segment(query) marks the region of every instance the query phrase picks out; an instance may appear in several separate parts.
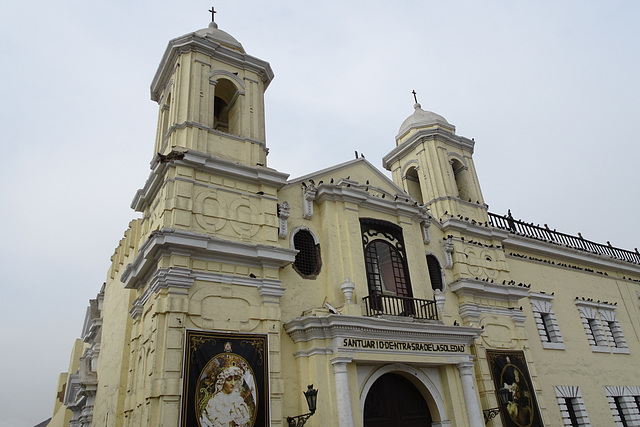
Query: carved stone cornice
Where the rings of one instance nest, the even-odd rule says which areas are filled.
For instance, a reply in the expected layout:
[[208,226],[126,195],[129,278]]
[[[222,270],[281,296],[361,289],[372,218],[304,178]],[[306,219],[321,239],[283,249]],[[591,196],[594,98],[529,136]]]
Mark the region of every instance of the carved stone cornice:
[[167,170],[170,165],[178,165],[187,166],[197,170],[220,176],[251,183],[258,185],[269,185],[279,189],[285,184],[289,175],[269,168],[247,166],[219,158],[193,150],[186,150],[181,159],[165,163],[154,161],[154,166],[143,188],[138,190],[131,204],[132,209],[141,212],[151,204],[164,182]]
[[430,128],[426,129],[420,129],[382,158],[383,168],[390,170],[391,165],[399,159],[412,151],[415,147],[424,142],[437,139],[443,141],[447,144],[473,153],[475,142],[472,140],[455,134],[444,129],[436,128]]
[[493,283],[485,281],[465,278],[456,280],[449,285],[450,290],[460,296],[466,296],[483,299],[489,299],[497,301],[514,303],[528,296],[529,288],[522,286]]
[[263,244],[252,244],[226,240],[206,235],[186,231],[169,229],[153,232],[141,247],[136,257],[125,269],[121,279],[126,288],[136,289],[144,285],[145,279],[156,267],[161,257],[176,254],[204,260],[261,268],[281,268],[293,262],[297,251]]
[[269,63],[244,53],[228,48],[212,39],[207,37],[203,37],[195,32],[174,39],[169,42],[153,80],[151,86],[151,99],[157,102],[166,84],[174,70],[175,65],[180,55],[192,51],[199,52],[212,57],[219,61],[229,65],[235,68],[245,69],[255,73],[261,76],[265,89],[268,87],[274,75]]
[[481,335],[482,330],[478,328],[458,326],[450,326],[440,323],[417,321],[411,318],[403,319],[396,319],[376,318],[361,316],[330,315],[326,316],[308,316],[296,318],[286,323],[284,327],[295,343],[326,339],[334,340],[334,349],[336,353],[340,343],[334,339],[343,337],[358,339],[410,340],[414,342],[434,342],[450,344],[460,344],[471,345],[475,339]]

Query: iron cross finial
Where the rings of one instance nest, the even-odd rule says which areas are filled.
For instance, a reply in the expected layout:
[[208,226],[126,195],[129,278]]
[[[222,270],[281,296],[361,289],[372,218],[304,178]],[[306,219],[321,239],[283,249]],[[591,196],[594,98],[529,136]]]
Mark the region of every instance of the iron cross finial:
[[216,12],[213,6],[212,7],[210,10],[207,11],[211,12],[212,16],[212,22],[215,22],[215,13],[217,13],[217,10]]
[[412,93],[414,97],[414,100],[416,104],[418,103],[417,98],[417,94],[415,90],[413,90]]

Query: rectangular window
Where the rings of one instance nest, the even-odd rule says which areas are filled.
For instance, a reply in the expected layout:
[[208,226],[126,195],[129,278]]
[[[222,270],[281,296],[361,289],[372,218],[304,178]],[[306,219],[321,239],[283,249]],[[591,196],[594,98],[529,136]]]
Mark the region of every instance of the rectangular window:
[[587,412],[579,387],[575,386],[555,386],[556,395],[563,422],[562,425],[566,427],[586,427],[591,425]]
[[570,424],[569,425],[573,427],[580,427],[576,414],[576,410],[575,406],[577,402],[576,403],[576,398],[565,398],[565,404],[567,408],[569,420]]
[[541,317],[544,334],[540,336],[548,342],[554,342],[553,338],[551,330],[552,330],[552,322],[550,313],[541,313]]
[[609,303],[594,302],[591,300],[576,300],[575,303],[579,311],[588,340],[594,352],[604,352],[629,354],[629,349],[622,330],[615,313],[616,305]]
[[542,293],[530,293],[529,296],[537,328],[543,348],[550,349],[564,350],[564,344],[558,323],[554,312],[552,308],[553,295]]
[[615,407],[618,416],[623,427],[629,427],[629,425],[627,421],[625,412],[624,408],[624,404],[621,396],[614,396],[613,399],[614,399]]
[[600,329],[598,320],[594,318],[591,318],[586,320],[593,339],[595,345],[600,346],[605,346],[608,344],[604,340]]

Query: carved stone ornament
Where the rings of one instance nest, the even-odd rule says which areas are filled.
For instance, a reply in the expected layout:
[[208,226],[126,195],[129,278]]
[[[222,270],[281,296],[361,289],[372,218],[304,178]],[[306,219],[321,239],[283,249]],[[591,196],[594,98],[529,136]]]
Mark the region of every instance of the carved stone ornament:
[[454,245],[451,239],[448,239],[442,242],[442,246],[444,254],[444,268],[451,269],[453,266],[452,254],[454,249]]
[[285,201],[278,205],[278,210],[279,226],[278,237],[281,239],[286,239],[288,234],[288,219],[290,215],[290,206],[287,201]]
[[423,221],[422,220],[421,227],[423,235],[423,240],[425,244],[429,244],[430,242],[430,233],[429,228],[431,224],[431,220],[428,219]]
[[317,188],[312,184],[307,185],[303,187],[303,219],[311,219],[313,216],[313,202],[315,198],[317,193]]
[[347,305],[348,304],[352,304],[352,298],[354,291],[355,287],[355,283],[351,282],[349,277],[345,277],[345,282],[341,284],[341,289],[345,297]]

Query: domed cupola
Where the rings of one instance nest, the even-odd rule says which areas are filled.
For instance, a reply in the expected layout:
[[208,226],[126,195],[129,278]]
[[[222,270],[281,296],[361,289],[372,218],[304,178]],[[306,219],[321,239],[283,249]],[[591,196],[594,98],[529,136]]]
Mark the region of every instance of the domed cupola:
[[423,110],[419,103],[414,103],[414,112],[401,125],[395,140],[398,142],[406,137],[408,133],[415,129],[422,129],[439,127],[455,134],[455,126],[451,124],[442,116],[434,112]]
[[241,43],[232,36],[226,32],[219,29],[217,23],[211,22],[207,28],[202,29],[195,32],[195,34],[201,37],[210,39],[228,48],[238,51],[242,53],[246,53]]

